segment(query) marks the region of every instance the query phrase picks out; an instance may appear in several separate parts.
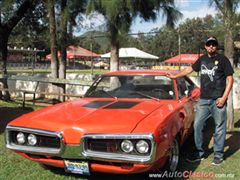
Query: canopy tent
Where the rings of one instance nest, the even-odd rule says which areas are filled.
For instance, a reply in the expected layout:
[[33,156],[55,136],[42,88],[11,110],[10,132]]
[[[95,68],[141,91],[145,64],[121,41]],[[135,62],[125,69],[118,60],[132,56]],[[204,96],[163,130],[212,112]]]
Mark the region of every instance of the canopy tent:
[[[140,50],[136,48],[120,48],[119,51],[119,58],[134,58],[139,59],[137,58],[142,59],[159,59],[158,57],[145,52]],[[100,56],[103,58],[110,58],[111,54],[110,52],[102,55]]]
[[182,63],[180,64],[184,63],[188,63],[193,64],[199,57],[203,55],[204,54],[182,54],[175,56],[168,59],[163,62],[170,63]]
[[[83,48],[79,46],[68,46],[67,49],[67,59],[76,59],[88,57],[91,57],[96,58],[101,56],[93,52]],[[49,55],[46,55],[46,59],[49,60],[51,59],[51,54],[47,54]],[[58,57],[60,57],[61,56],[59,51],[58,53]]]

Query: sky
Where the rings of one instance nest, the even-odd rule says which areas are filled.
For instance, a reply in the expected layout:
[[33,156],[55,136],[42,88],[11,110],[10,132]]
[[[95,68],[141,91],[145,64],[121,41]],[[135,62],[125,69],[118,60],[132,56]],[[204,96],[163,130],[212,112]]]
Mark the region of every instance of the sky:
[[[177,8],[183,15],[183,17],[179,20],[178,24],[180,24],[183,22],[188,18],[192,19],[193,18],[199,17],[201,18],[206,16],[207,15],[212,15],[214,16],[217,12],[215,8],[209,6],[209,0],[175,0],[175,4]],[[165,21],[162,17],[160,13],[156,22],[141,22],[140,18],[137,18],[135,22],[133,24],[131,28],[131,32],[133,33],[144,32],[148,32],[152,29],[154,28],[158,28],[162,27],[165,23]]]
[[[175,0],[175,4],[177,8],[183,15],[183,16],[178,22],[178,24],[182,24],[181,23],[188,18],[193,19],[191,18],[201,17],[201,18],[206,16],[207,15],[212,15],[214,16],[217,12],[217,10],[212,6],[211,8],[209,5],[209,0]],[[145,22],[138,18],[133,22],[131,29],[131,33],[136,33],[143,32],[145,33],[150,31],[155,28],[160,28],[165,24],[165,20],[162,17],[160,12],[159,15],[156,21],[154,22]],[[81,34],[87,31],[94,30],[96,30],[96,27],[104,23],[104,19],[102,15],[97,14],[93,14],[90,18],[86,18],[84,21],[84,26],[88,28],[82,30],[80,33]]]

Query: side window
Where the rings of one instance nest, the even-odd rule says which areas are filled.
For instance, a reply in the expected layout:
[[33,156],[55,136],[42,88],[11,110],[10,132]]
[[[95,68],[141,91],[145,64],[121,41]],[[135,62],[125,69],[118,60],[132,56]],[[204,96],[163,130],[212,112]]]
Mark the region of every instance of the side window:
[[185,96],[186,96],[186,95],[188,92],[188,90],[185,79],[183,78],[179,78],[178,80],[177,78],[177,82],[179,97],[181,98]]

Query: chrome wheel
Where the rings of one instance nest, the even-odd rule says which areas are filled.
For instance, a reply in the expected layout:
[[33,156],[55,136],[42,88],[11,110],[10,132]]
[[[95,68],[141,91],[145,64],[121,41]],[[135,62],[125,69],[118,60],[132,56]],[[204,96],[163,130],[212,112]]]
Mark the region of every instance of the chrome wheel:
[[169,156],[168,165],[168,170],[170,170],[172,172],[176,171],[178,165],[179,159],[179,143],[177,139],[174,139],[170,152]]

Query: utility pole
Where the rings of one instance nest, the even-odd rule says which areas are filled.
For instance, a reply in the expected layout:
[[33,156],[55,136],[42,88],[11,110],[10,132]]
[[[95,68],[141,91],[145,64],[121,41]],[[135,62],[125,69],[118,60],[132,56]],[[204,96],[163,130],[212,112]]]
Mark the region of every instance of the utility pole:
[[93,75],[93,58],[92,45],[92,40],[90,44],[91,56],[91,75]]
[[179,70],[181,70],[181,64],[180,66],[181,56],[181,40],[180,29],[178,29],[178,45],[179,59]]
[[91,57],[91,74],[93,78],[93,35],[91,32],[90,43]]

